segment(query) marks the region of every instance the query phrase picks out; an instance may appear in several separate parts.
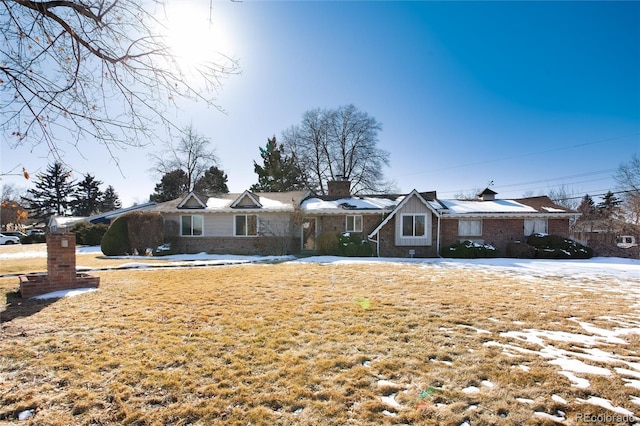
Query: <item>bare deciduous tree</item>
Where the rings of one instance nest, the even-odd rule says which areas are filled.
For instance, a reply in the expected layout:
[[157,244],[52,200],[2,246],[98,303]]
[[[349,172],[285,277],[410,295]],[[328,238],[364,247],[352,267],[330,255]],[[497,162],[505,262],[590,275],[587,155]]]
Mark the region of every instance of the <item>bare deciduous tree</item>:
[[[623,196],[626,221],[638,228],[640,227],[640,155],[636,154],[627,162],[621,163],[615,173],[614,178],[620,188],[623,192]],[[635,231],[640,233],[640,228]]]
[[640,155],[636,154],[627,162],[621,163],[615,173],[614,178],[622,190],[634,192],[640,195]]
[[566,185],[562,184],[558,186],[550,189],[548,193],[548,197],[555,203],[561,206],[565,207],[569,209],[576,210],[580,204],[581,200],[575,191],[569,188]]
[[378,192],[389,190],[391,184],[384,179],[382,167],[389,164],[389,153],[377,147],[378,133],[383,126],[373,117],[359,110],[353,104],[332,109],[316,109],[308,111],[304,114],[301,124],[294,126],[283,132],[284,145],[291,153],[303,175],[306,186],[320,194],[325,194],[327,181],[343,178],[352,182],[352,191],[357,194],[366,191]]
[[78,146],[83,141],[98,140],[112,153],[112,148],[143,145],[154,138],[158,128],[174,126],[166,114],[179,98],[199,99],[216,108],[215,97],[222,78],[238,72],[237,62],[223,55],[211,62],[199,64],[196,70],[185,70],[168,47],[162,23],[163,0],[70,0],[48,1],[22,0],[0,0],[0,108],[2,115],[0,126],[3,136],[15,146],[27,144],[35,145],[46,142],[51,153],[59,160],[62,141]]
[[171,142],[163,143],[163,148],[160,154],[153,154],[152,158],[155,164],[153,171],[161,175],[178,170],[182,170],[186,175],[188,186],[188,191],[192,191],[195,185],[210,167],[217,165],[218,160],[213,150],[209,149],[210,139],[197,133],[191,125],[183,130],[183,136],[175,147]]

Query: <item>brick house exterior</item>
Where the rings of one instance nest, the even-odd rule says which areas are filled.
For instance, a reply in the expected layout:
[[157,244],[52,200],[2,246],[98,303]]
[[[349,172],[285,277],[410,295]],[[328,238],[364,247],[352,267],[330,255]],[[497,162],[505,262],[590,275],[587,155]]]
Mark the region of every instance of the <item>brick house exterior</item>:
[[299,205],[306,193],[302,192],[270,193],[255,193],[246,191],[240,194],[217,194],[213,196],[191,193],[182,198],[159,204],[151,210],[162,214],[164,221],[165,240],[171,243],[173,251],[183,253],[205,252],[221,254],[264,255],[272,254],[276,255],[298,253],[300,245]]
[[[545,196],[508,200],[496,200],[494,191],[487,189],[480,194],[477,200],[468,201],[436,199],[435,193],[419,193],[413,190],[393,212],[370,233],[369,238],[376,246],[377,255],[385,257],[437,257],[443,248],[465,240],[470,240],[491,245],[497,248],[500,256],[506,256],[509,242],[524,242],[528,235],[537,232],[559,235],[568,237],[570,233],[570,220],[576,217],[579,213],[557,205]],[[431,234],[437,236],[429,242],[412,246],[409,241],[399,241],[397,236],[402,226],[400,222],[402,215],[411,199],[415,200],[410,214],[424,214],[431,222]]]
[[495,199],[496,193],[488,188],[475,200],[467,201],[438,199],[435,192],[419,192],[415,190],[406,195],[351,195],[349,181],[335,181],[329,183],[327,196],[320,196],[302,192],[264,193],[219,194],[207,197],[200,194],[191,193],[182,198],[155,206],[152,210],[162,213],[165,221],[165,235],[177,252],[202,252],[225,254],[272,255],[305,253],[312,254],[317,250],[317,238],[323,234],[347,233],[360,235],[372,243],[376,255],[384,257],[437,257],[442,248],[467,239],[494,245],[504,257],[507,245],[514,241],[524,241],[529,233],[538,232],[568,236],[570,220],[579,213],[554,204],[547,196],[507,200]]

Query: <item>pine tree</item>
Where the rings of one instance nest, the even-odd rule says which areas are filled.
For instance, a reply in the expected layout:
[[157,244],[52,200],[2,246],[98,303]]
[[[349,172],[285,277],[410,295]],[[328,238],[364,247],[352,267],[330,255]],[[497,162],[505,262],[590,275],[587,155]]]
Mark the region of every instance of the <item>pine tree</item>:
[[37,219],[47,219],[52,215],[62,216],[69,213],[72,202],[71,198],[75,191],[76,187],[76,183],[71,178],[71,171],[63,166],[61,162],[57,162],[48,166],[45,174],[39,174],[34,188],[27,190],[28,196],[22,197],[29,205],[28,209],[31,217]]
[[163,202],[174,200],[189,190],[189,182],[187,174],[182,169],[177,169],[164,174],[160,183],[156,184],[154,189],[154,193],[150,195],[150,201]]
[[619,198],[614,195],[610,190],[603,197],[603,201],[598,204],[597,207],[599,214],[605,219],[614,219],[617,217],[617,213],[619,213],[620,207],[619,207],[622,202]]
[[95,179],[95,177],[87,173],[82,181],[79,182],[73,197],[72,205],[73,215],[78,216],[90,216],[100,211],[104,195],[104,193],[100,190],[100,186],[103,182]]
[[122,205],[118,195],[113,187],[114,186],[109,185],[106,189],[103,195],[101,204],[99,208],[99,212],[107,212],[120,209]]
[[261,166],[254,161],[254,171],[258,176],[258,183],[251,186],[251,191],[264,192],[282,192],[303,189],[302,174],[296,163],[294,158],[286,156],[283,145],[278,146],[275,137],[269,139],[265,147],[260,149],[260,154],[263,160],[263,166]]
[[228,180],[228,175],[214,165],[204,172],[204,174],[195,184],[194,189],[196,192],[213,193],[228,193],[229,191],[227,184]]
[[581,213],[581,220],[586,220],[593,219],[597,212],[594,201],[590,195],[586,194],[582,199],[580,204],[577,208],[577,211]]

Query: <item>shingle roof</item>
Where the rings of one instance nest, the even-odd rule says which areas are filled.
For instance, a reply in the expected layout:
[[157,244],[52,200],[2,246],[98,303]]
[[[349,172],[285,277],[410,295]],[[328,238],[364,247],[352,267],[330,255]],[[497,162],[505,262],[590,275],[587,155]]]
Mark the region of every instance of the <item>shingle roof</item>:
[[[187,208],[179,208],[182,203],[190,194],[177,199],[159,204],[153,208],[154,211],[163,212],[174,212],[188,210],[211,211],[234,211],[240,209],[246,209],[246,207],[233,208],[232,205],[247,193],[246,191],[242,193],[237,193],[215,194],[210,196],[198,195],[201,200],[206,203],[206,207],[201,209]],[[260,206],[255,207],[263,210],[291,210],[300,203],[307,193],[303,191],[294,191],[288,192],[251,193],[257,200]]]

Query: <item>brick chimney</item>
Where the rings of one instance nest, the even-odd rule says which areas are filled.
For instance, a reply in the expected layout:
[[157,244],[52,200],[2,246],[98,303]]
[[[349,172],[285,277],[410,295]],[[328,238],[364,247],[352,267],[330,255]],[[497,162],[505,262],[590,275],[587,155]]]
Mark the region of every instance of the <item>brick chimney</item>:
[[349,180],[345,180],[343,176],[337,175],[335,180],[327,182],[328,192],[328,196],[341,198],[346,197],[350,197],[350,187],[351,183]]

